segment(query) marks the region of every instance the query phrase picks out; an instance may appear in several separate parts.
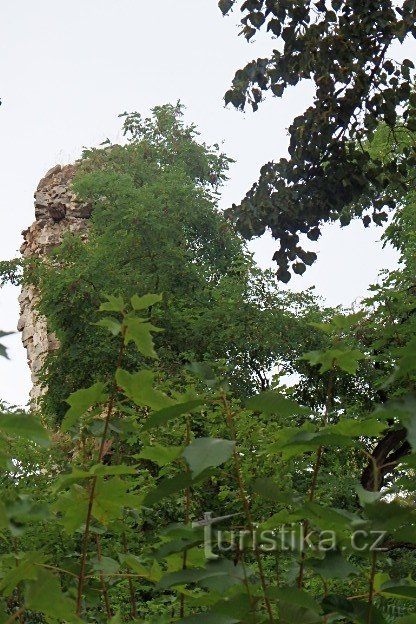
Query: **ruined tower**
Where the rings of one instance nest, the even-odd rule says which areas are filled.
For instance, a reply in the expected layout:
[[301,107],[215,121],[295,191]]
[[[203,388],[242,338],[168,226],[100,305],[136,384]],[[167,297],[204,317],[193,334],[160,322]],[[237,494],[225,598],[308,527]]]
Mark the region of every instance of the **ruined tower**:
[[[45,176],[40,182],[35,193],[35,220],[30,227],[23,232],[24,241],[20,250],[25,258],[32,258],[46,257],[47,253],[60,244],[65,233],[70,232],[79,234],[86,239],[88,231],[88,222],[92,210],[90,205],[78,201],[71,184],[76,170],[76,165],[69,165],[63,166],[57,165],[48,171]],[[39,381],[39,372],[45,360],[46,354],[59,346],[55,336],[48,332],[46,319],[37,312],[38,294],[34,285],[24,285],[19,298],[20,308],[20,315],[18,328],[22,333],[23,344],[27,351],[27,356],[32,378],[32,387],[30,398],[35,403],[42,393]]]

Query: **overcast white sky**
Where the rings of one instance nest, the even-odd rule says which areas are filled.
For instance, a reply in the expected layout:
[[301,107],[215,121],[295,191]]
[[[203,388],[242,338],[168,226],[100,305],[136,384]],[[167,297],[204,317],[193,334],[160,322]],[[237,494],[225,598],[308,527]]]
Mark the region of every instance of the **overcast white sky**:
[[[269,99],[256,114],[243,114],[223,107],[222,98],[236,69],[252,58],[266,54],[273,46],[268,38],[250,45],[237,35],[237,17],[223,19],[214,0],[72,0],[68,3],[57,0],[2,0],[0,8],[0,95],[3,101],[0,111],[0,214],[0,260],[14,257],[21,243],[21,233],[34,219],[33,192],[46,170],[57,163],[66,164],[78,156],[83,146],[97,145],[108,137],[113,141],[121,140],[119,112],[136,110],[145,113],[153,106],[181,99],[187,107],[187,119],[198,124],[205,142],[223,142],[225,151],[237,160],[221,201],[224,207],[241,198],[257,176],[261,164],[286,154],[287,140],[286,130],[295,114],[301,113],[310,100],[311,92],[307,85],[294,89],[282,100]],[[348,304],[365,293],[368,284],[376,280],[379,270],[394,264],[395,256],[391,250],[382,250],[379,241],[381,229],[365,230],[357,223],[343,231],[334,226],[326,228],[324,237],[310,247],[319,252],[319,261],[302,277],[297,278],[289,286],[298,290],[316,283],[316,289],[331,305]],[[19,334],[7,339],[12,362],[0,361],[0,397],[14,404],[25,404],[31,383]],[[0,289],[0,329],[13,331],[18,319],[17,288]],[[262,266],[270,265],[274,242],[264,236],[252,245]],[[409,53],[415,57],[415,44]]]

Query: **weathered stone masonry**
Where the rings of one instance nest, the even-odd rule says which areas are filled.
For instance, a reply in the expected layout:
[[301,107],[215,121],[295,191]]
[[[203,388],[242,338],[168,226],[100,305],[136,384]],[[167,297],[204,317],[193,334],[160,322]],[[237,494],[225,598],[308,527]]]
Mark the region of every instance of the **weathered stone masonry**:
[[[49,170],[40,182],[35,193],[35,220],[29,228],[22,232],[24,240],[20,250],[25,258],[32,257],[37,258],[46,256],[48,252],[60,244],[65,233],[70,232],[81,234],[82,238],[87,238],[88,226],[88,220],[91,215],[91,206],[78,201],[71,187],[71,182],[76,170],[76,165],[67,165],[62,167],[58,165]],[[22,289],[19,299],[20,307],[20,315],[18,328],[22,333],[23,344],[27,351],[27,356],[32,378],[31,400],[35,403],[43,393],[39,383],[39,372],[45,360],[46,354],[59,346],[54,334],[48,333],[46,319],[37,313],[38,294],[34,285],[25,285]]]

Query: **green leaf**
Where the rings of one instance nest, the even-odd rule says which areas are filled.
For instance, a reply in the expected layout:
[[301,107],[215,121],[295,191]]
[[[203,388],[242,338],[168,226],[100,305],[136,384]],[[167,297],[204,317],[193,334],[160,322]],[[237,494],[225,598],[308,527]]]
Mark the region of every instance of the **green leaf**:
[[162,302],[164,296],[160,294],[147,294],[141,297],[134,295],[131,299],[131,305],[135,311],[143,310],[153,306],[157,303]]
[[75,467],[73,469],[71,473],[61,475],[57,480],[52,491],[58,492],[69,487],[71,485],[79,481],[96,477],[123,475],[134,475],[138,473],[133,466],[119,465],[114,466],[102,464],[96,464],[88,470],[81,470]]
[[119,387],[123,390],[127,397],[134,401],[135,404],[141,407],[148,407],[157,410],[173,405],[174,401],[162,392],[154,389],[153,386],[155,374],[149,370],[143,370],[133,374],[119,368],[116,373],[116,380]]
[[316,613],[320,613],[321,609],[319,605],[312,596],[311,596],[305,591],[290,587],[280,588],[274,588],[268,592],[270,596],[273,600],[277,600],[287,604],[291,604],[308,609]]
[[99,382],[86,389],[81,389],[71,394],[70,397],[65,401],[71,406],[65,415],[61,425],[61,430],[65,432],[75,425],[80,418],[82,416],[93,406],[97,404],[102,404],[106,402],[108,398],[104,391],[106,386],[103,383]]
[[359,312],[348,315],[337,314],[333,316],[331,320],[331,324],[337,329],[343,331],[348,331],[361,320],[362,320],[364,316],[364,312]]
[[313,366],[319,365],[321,374],[330,370],[335,366],[350,374],[355,375],[359,365],[359,361],[365,359],[365,355],[356,349],[340,349],[338,348],[325,351],[312,351],[307,353],[301,358],[309,362]]
[[145,498],[143,502],[144,505],[149,506],[153,505],[164,498],[169,496],[172,494],[185,489],[192,484],[192,478],[190,472],[181,473],[171,478],[162,479],[158,484],[156,488],[151,491]]
[[268,414],[278,414],[284,418],[289,416],[310,413],[309,409],[301,406],[295,401],[286,397],[279,393],[274,391],[267,391],[247,399],[246,408]]
[[112,521],[122,517],[122,513],[124,508],[138,509],[139,505],[139,498],[135,495],[128,492],[130,485],[117,477],[110,479],[99,478],[97,481],[92,511],[92,515],[102,524],[106,526]]
[[218,384],[218,380],[213,370],[208,363],[204,362],[193,362],[188,364],[185,368],[190,371],[193,375],[197,377],[206,383],[209,387],[213,387]]
[[197,476],[209,468],[216,467],[224,463],[232,457],[235,447],[235,442],[228,440],[213,438],[196,438],[183,452],[183,456],[187,461],[194,477]]
[[139,557],[131,554],[120,554],[119,557],[121,564],[125,565],[132,569],[135,574],[152,582],[158,582],[162,578],[163,572],[158,562],[154,560],[150,567],[146,567],[142,562]]
[[376,416],[360,419],[342,418],[336,425],[330,425],[326,428],[329,432],[349,436],[359,436],[378,437],[386,428],[386,424],[380,421]]
[[158,589],[166,589],[170,587],[192,583],[200,583],[205,587],[205,581],[217,577],[220,583],[221,583],[231,576],[239,585],[244,581],[244,575],[241,566],[235,566],[234,563],[225,559],[209,562],[205,568],[195,568],[182,570],[166,574],[157,585]]
[[27,414],[23,412],[15,412],[10,414],[0,414],[0,432],[4,434],[30,440],[41,446],[45,447],[50,445],[50,440],[49,435],[37,416]]
[[117,336],[120,333],[121,329],[121,323],[119,322],[115,319],[111,317],[106,317],[95,323],[93,324],[96,326],[104,328],[108,330],[113,336]]
[[357,600],[348,600],[343,596],[341,596],[330,594],[323,599],[322,604],[325,614],[336,613],[347,617],[349,623],[358,624],[367,624],[369,621],[372,624],[386,624],[386,621],[378,609],[374,605],[371,609],[371,618],[369,618],[369,608],[368,604]]
[[152,333],[161,331],[149,322],[139,318],[130,318],[125,319],[126,332],[125,335],[125,345],[129,344],[130,342],[134,342],[138,351],[146,357],[157,359],[157,355],[155,351],[152,337]]
[[75,614],[75,601],[69,598],[62,593],[58,577],[57,577],[47,570],[39,569],[37,579],[26,584],[25,595],[25,605],[30,610],[42,613],[47,616],[67,622],[83,623]]
[[37,564],[42,563],[44,559],[43,555],[37,552],[20,553],[17,557],[17,561],[18,565],[14,564],[12,568],[4,574],[0,582],[0,591],[6,596],[10,596],[19,583],[24,580],[34,580],[38,577],[39,568]]
[[51,509],[59,515],[59,522],[68,534],[73,534],[85,523],[88,505],[88,491],[83,487],[78,484],[72,484],[69,490],[60,494],[56,501],[52,504]]
[[286,504],[290,504],[293,500],[293,492],[282,491],[274,482],[271,478],[259,478],[254,481],[252,486],[253,492],[267,499],[272,501]]
[[219,0],[218,5],[224,16],[225,15],[231,10],[235,0]]
[[336,579],[346,580],[349,576],[359,574],[359,570],[343,557],[342,554],[336,551],[328,551],[323,559],[309,559],[306,565],[323,578],[327,580]]
[[408,375],[408,374],[416,371],[416,337],[413,337],[407,345],[399,350],[400,358],[398,362],[398,368],[397,375],[401,377]]
[[149,460],[155,463],[160,467],[164,466],[179,458],[183,451],[183,447],[176,446],[166,447],[157,444],[153,446],[144,447],[140,454],[134,456],[135,458]]
[[104,294],[107,301],[101,304],[99,311],[113,312],[117,312],[122,313],[125,308],[125,304],[122,296],[118,296],[118,297],[111,295]]
[[382,595],[387,598],[399,598],[407,600],[416,600],[416,586],[402,585],[392,585],[389,583],[385,583],[378,592]]
[[92,567],[94,571],[99,572],[106,574],[114,574],[119,572],[120,566],[119,562],[114,559],[110,557],[104,556],[98,557],[98,556],[92,560]]
[[183,403],[179,403],[162,409],[150,415],[143,427],[142,431],[147,431],[155,427],[163,425],[170,421],[172,419],[182,415],[187,414],[204,404],[204,399],[196,399]]

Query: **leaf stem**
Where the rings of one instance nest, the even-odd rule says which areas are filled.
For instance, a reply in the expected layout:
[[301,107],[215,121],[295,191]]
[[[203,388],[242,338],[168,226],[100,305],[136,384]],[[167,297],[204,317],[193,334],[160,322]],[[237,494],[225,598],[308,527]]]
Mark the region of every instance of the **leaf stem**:
[[[246,517],[247,526],[253,536],[255,530],[255,526],[253,521],[250,504],[243,481],[240,457],[237,450],[237,438],[233,415],[226,396],[222,391],[221,400],[226,415],[227,423],[230,433],[232,439],[235,443],[233,454],[234,463],[240,497]],[[259,573],[261,585],[264,597],[264,601],[268,615],[271,624],[275,622],[271,605],[268,595],[267,586],[263,565],[260,554],[256,545],[254,549],[255,557]]]
[[[82,545],[81,562],[78,585],[76,607],[76,615],[80,617],[82,609],[82,598],[85,579],[86,564],[87,558],[91,524],[92,518],[92,512],[97,482],[97,476],[90,481],[90,487],[87,514]],[[105,453],[105,445],[109,427],[117,392],[117,386],[115,383],[113,391],[109,400],[105,422],[98,457],[98,463],[101,463]],[[121,367],[125,346],[125,337],[126,329],[123,327],[122,336],[122,340],[119,351],[117,362],[117,369]]]

